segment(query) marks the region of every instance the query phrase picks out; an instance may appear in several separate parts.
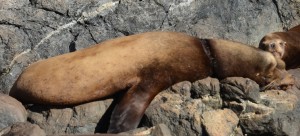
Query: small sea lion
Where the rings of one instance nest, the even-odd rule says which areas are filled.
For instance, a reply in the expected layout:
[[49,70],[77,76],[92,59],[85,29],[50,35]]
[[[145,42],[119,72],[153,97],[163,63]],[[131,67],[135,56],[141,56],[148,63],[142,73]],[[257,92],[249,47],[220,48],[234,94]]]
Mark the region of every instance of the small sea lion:
[[270,52],[277,58],[278,58],[282,59],[285,63],[286,67],[286,69],[290,69],[297,68],[300,66],[300,25],[297,26],[292,28],[286,32],[275,32],[265,35],[261,40],[259,44],[259,48]]

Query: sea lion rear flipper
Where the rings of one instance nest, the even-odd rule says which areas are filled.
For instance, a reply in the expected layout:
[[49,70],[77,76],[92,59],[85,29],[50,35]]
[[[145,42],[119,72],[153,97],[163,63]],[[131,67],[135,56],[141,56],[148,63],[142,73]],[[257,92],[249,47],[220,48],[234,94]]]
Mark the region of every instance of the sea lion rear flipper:
[[140,84],[136,84],[138,85],[133,85],[124,95],[122,98],[115,107],[112,113],[112,115],[110,121],[110,125],[108,131],[108,133],[115,133],[122,132],[134,129],[137,127],[146,109],[155,96],[159,93],[159,90],[152,86],[143,86]]

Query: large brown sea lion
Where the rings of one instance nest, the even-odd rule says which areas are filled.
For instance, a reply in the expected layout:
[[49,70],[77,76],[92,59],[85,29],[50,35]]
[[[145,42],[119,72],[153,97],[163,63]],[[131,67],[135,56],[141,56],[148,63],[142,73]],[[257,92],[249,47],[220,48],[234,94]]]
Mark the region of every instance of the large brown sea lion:
[[282,58],[286,65],[286,69],[291,69],[300,67],[300,25],[297,26],[292,28],[286,32],[275,32],[268,34],[261,39],[259,46],[259,48],[270,52],[275,56],[278,58]]
[[113,39],[85,49],[40,61],[29,66],[19,77],[10,91],[10,95],[25,103],[31,103],[53,105],[60,105],[77,104],[91,101],[110,96],[118,92],[124,92],[119,103],[115,107],[111,117],[109,132],[118,132],[125,131],[136,128],[145,110],[154,97],[161,91],[175,83],[187,80],[192,82],[196,80],[211,76],[221,79],[231,76],[236,76],[247,77],[254,80],[262,86],[272,82],[269,87],[279,87],[293,84],[293,77],[284,70],[276,68],[277,62],[273,55],[270,53],[238,43],[224,40],[202,40],[185,34],[173,32],[151,32]]

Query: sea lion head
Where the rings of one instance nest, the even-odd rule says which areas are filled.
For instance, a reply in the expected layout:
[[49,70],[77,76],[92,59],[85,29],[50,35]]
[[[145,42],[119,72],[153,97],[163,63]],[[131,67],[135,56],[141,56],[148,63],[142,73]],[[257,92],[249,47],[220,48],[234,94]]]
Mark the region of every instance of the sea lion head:
[[285,50],[286,42],[281,39],[283,38],[281,38],[277,35],[273,33],[267,35],[262,38],[259,44],[259,48],[263,50],[271,52],[275,57],[282,58],[284,54]]

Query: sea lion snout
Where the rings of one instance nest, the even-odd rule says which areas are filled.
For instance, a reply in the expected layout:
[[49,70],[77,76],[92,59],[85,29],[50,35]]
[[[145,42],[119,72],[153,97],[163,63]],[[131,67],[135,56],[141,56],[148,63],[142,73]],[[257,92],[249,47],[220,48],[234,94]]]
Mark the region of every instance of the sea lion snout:
[[281,58],[283,57],[286,45],[286,42],[280,39],[271,39],[268,35],[264,37],[259,46],[259,48],[263,49],[263,50],[271,52],[275,57]]

